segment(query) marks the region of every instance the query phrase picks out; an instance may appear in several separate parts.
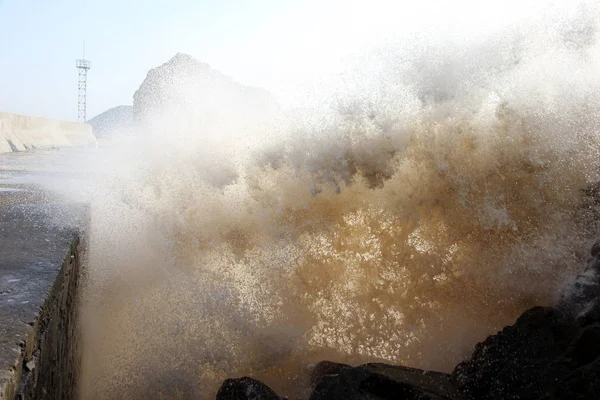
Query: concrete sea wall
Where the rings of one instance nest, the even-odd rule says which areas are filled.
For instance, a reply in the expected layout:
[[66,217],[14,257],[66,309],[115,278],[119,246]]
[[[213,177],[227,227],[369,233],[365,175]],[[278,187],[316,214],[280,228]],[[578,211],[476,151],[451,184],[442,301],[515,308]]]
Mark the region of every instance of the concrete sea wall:
[[0,208],[0,319],[0,400],[29,399],[77,399],[78,375],[80,364],[80,340],[78,318],[78,303],[81,268],[82,245],[79,240],[79,230],[72,228],[59,228],[50,223],[47,216],[48,206],[19,205]]
[[35,149],[43,149],[59,147],[82,146],[96,143],[96,139],[92,132],[92,125],[67,121],[62,121],[0,112],[0,153],[15,151],[23,151]]

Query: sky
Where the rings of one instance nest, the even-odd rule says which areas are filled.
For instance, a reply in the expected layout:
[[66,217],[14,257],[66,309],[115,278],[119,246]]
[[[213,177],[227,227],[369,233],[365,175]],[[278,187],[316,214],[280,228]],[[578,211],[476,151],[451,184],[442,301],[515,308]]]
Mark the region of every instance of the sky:
[[162,64],[179,52],[188,54],[242,83],[267,89],[284,105],[293,106],[296,91],[317,77],[339,72],[354,58],[376,43],[407,38],[414,34],[436,31],[443,35],[475,34],[511,23],[524,15],[536,12],[546,0],[453,0],[372,0],[368,1],[350,0],[138,0],[0,0],[0,111],[66,120],[77,120],[77,71],[74,60],[81,58],[85,40],[85,58],[93,62],[88,77],[88,119],[114,106],[132,103],[133,95],[150,69]]

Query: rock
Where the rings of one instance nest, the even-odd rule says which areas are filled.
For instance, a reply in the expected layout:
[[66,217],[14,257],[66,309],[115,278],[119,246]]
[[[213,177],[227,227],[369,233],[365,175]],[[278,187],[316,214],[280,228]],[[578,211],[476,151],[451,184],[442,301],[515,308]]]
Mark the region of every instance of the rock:
[[354,400],[371,399],[493,400],[525,399],[538,400],[600,400],[600,242],[593,245],[586,270],[568,284],[555,307],[534,307],[524,312],[513,325],[477,344],[471,358],[459,364],[450,375],[442,373],[384,364],[367,364],[355,367],[326,361],[320,363],[313,369],[311,382],[313,389],[309,400],[342,399]]
[[451,383],[449,375],[438,372],[425,371],[406,367],[381,364],[367,364],[356,367],[342,368],[337,375],[326,375],[321,378],[310,396],[310,400],[339,399],[357,400],[362,399],[392,399],[423,400],[428,399],[435,400],[460,398],[458,393]]
[[566,288],[556,307],[535,307],[522,314],[514,325],[505,328],[496,335],[488,337],[485,341],[477,345],[471,359],[458,365],[452,375],[453,381],[467,399],[570,399],[574,398],[589,399],[600,399],[600,308],[598,302],[600,298],[600,284],[598,274],[600,266],[600,252],[598,244],[592,247],[592,256],[584,273],[575,278]]
[[26,366],[27,371],[32,372],[35,367],[35,362],[34,360],[30,360],[30,361],[26,363],[25,368]]
[[311,371],[311,389],[315,390],[314,389],[323,378],[330,375],[336,375],[340,373],[344,368],[353,368],[349,365],[328,361],[322,361],[317,364]]
[[557,310],[546,307],[536,307],[525,312],[517,321],[515,325],[505,328],[496,335],[488,337],[485,341],[477,345],[471,359],[458,365],[452,375],[453,381],[467,399],[497,399],[538,398],[547,393],[548,385],[560,377],[569,374],[569,365],[558,362],[558,358],[568,349],[573,339],[577,334],[577,328]]
[[216,398],[218,400],[283,400],[277,394],[266,385],[259,381],[249,377],[241,377],[243,378],[229,379],[225,380],[218,392]]
[[[596,242],[591,249],[591,257],[588,261],[588,265],[584,272],[571,281],[563,290],[562,296],[557,305],[558,309],[565,314],[577,319],[582,320],[596,321],[600,319],[600,242]],[[585,322],[581,321],[579,322],[585,324]]]

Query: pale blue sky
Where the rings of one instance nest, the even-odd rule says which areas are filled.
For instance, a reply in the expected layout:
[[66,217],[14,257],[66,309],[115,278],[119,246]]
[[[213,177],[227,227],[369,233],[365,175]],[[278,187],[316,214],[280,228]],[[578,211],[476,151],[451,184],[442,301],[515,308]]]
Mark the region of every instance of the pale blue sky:
[[[478,29],[500,19],[507,8],[506,2],[411,0],[373,0],[369,1],[315,0],[294,1],[282,0],[146,0],[105,0],[101,1],[71,0],[0,0],[0,111],[70,120],[77,118],[77,72],[74,59],[81,57],[83,39],[86,43],[86,58],[93,62],[88,79],[88,119],[116,105],[132,103],[132,96],[150,69],[165,62],[178,52],[187,53],[243,83],[267,88],[283,101],[294,86],[310,81],[313,76],[340,70],[346,58],[369,44],[382,38],[445,26]],[[513,1],[521,7],[526,3],[533,7],[541,0]],[[453,11],[457,18],[449,18],[449,10]]]
[[131,103],[133,94],[149,69],[163,63],[178,52],[186,52],[241,80],[247,80],[254,84],[264,84],[266,73],[246,75],[240,66],[261,64],[252,53],[253,37],[261,34],[260,27],[269,22],[270,14],[277,11],[276,0],[260,13],[258,8],[239,5],[232,1],[176,1],[162,0],[142,1],[108,0],[100,1],[68,0],[0,0],[0,110],[63,119],[76,119],[77,73],[74,60],[81,57],[83,40],[86,40],[86,58],[93,62],[88,81],[88,116],[93,116],[113,106]]

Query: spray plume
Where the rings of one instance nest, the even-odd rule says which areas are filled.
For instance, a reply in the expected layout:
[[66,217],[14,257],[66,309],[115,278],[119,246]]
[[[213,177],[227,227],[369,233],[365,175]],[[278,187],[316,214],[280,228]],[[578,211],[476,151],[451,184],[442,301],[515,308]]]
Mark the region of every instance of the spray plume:
[[342,76],[333,100],[323,107],[253,118],[246,108],[241,116],[215,85],[212,117],[189,108],[162,106],[138,126],[139,137],[112,153],[111,164],[115,166],[98,180],[91,203],[91,225],[88,239],[86,299],[83,312],[84,340],[83,398],[185,398],[211,396],[226,377],[252,374],[286,396],[306,395],[306,368],[323,359],[352,363],[379,361],[447,371],[470,354],[473,344],[512,322],[528,306],[553,303],[561,286],[579,270],[596,232],[596,206],[587,189],[599,179],[600,52],[597,29],[600,16],[598,7],[584,7],[568,16],[512,27],[491,36],[459,43],[421,39],[371,53],[364,64]]

